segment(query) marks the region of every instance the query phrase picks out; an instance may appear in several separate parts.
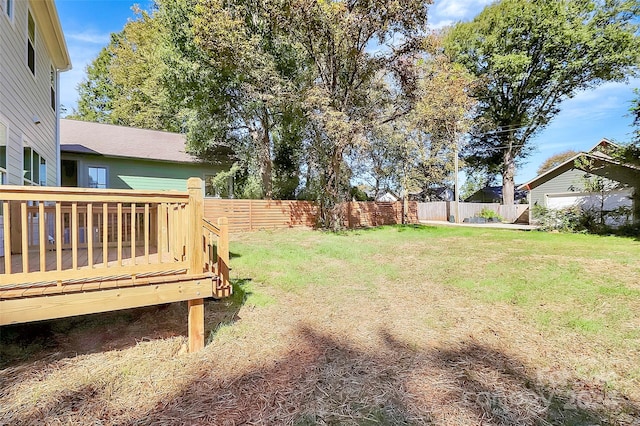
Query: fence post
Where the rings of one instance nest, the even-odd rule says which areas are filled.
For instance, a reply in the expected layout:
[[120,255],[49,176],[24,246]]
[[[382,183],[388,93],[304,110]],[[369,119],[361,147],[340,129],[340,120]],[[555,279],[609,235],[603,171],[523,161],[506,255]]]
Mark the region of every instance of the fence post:
[[[188,253],[189,274],[199,274],[203,273],[204,257],[202,242],[203,203],[202,180],[199,178],[189,178],[187,182],[187,187],[189,195],[189,212]],[[188,300],[188,330],[189,352],[196,352],[204,347],[204,299]]]
[[218,226],[220,230],[220,234],[218,240],[218,268],[217,268],[221,281],[222,294],[218,294],[218,297],[223,297],[230,296],[231,292],[231,288],[229,280],[229,231],[228,220],[225,216],[218,219]]

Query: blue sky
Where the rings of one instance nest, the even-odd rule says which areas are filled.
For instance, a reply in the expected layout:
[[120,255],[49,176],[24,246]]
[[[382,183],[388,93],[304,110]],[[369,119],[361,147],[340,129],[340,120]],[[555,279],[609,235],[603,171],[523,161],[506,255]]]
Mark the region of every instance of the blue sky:
[[[633,95],[633,88],[640,88],[640,78],[627,83],[607,83],[594,90],[579,93],[575,98],[565,101],[561,106],[562,111],[547,128],[538,134],[533,142],[538,148],[517,171],[516,182],[521,183],[535,177],[535,171],[544,160],[554,154],[571,149],[578,151],[588,149],[597,143],[602,137],[623,142],[630,139],[632,119],[628,112]],[[61,74],[61,103],[70,111],[76,107],[77,99],[76,87],[84,77],[86,67],[97,55],[101,48],[108,44],[110,33],[120,31],[128,20],[135,18],[131,8],[135,2],[143,8],[149,8],[150,0],[55,0],[66,39],[73,66],[72,70]],[[491,0],[435,0],[429,11],[430,25],[434,28],[439,28],[453,23],[472,19]]]

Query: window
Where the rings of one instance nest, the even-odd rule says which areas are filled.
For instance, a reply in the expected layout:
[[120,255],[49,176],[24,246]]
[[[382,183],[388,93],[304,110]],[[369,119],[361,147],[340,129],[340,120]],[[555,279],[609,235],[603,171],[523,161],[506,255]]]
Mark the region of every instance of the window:
[[23,147],[24,183],[26,185],[38,185],[45,186],[47,177],[46,159],[37,153],[36,151],[29,147]]
[[29,68],[33,75],[35,75],[35,35],[36,33],[35,22],[31,13],[31,11],[28,11],[28,26],[27,49],[27,64]]
[[55,94],[56,80],[56,70],[51,65],[50,72],[50,78],[51,88],[50,97],[51,107],[55,112],[56,108],[56,98]]
[[89,182],[88,185],[89,188],[103,188],[103,189],[107,188],[107,172],[106,168],[102,167],[88,167]]
[[216,175],[204,175],[205,191],[205,197],[222,198],[233,198],[233,176],[227,176],[226,185],[224,185],[224,182],[215,182]]
[[7,162],[8,128],[4,123],[0,122],[0,184],[7,184]]
[[3,7],[6,14],[9,18],[11,21],[13,17],[13,8],[14,0],[2,0],[0,3]]

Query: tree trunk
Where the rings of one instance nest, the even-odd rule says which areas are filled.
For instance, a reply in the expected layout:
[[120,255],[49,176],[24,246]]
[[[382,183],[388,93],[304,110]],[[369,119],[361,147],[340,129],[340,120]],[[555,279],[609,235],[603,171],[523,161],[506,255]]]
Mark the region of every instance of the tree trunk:
[[324,190],[321,196],[321,216],[323,219],[323,226],[327,229],[337,231],[342,228],[342,214],[339,203],[340,201],[340,172],[343,155],[342,150],[336,147],[330,158],[330,162],[325,171],[325,178]]
[[503,205],[513,205],[515,201],[514,176],[515,178],[515,161],[513,157],[513,153],[511,149],[507,149],[503,157],[503,167],[502,174],[503,186],[502,195]]
[[258,156],[262,185],[263,197],[266,199],[272,199],[273,195],[272,176],[271,142],[270,141],[269,122],[266,112],[261,120],[262,128],[261,137],[259,141],[257,141],[258,145]]

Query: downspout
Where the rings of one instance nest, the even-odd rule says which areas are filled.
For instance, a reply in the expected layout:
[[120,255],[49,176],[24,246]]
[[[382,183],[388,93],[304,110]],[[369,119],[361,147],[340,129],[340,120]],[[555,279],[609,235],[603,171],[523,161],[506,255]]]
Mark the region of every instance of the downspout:
[[60,71],[56,69],[56,76],[55,80],[56,90],[55,94],[56,112],[55,134],[56,146],[56,186],[59,187],[61,186],[61,157],[60,134]]

